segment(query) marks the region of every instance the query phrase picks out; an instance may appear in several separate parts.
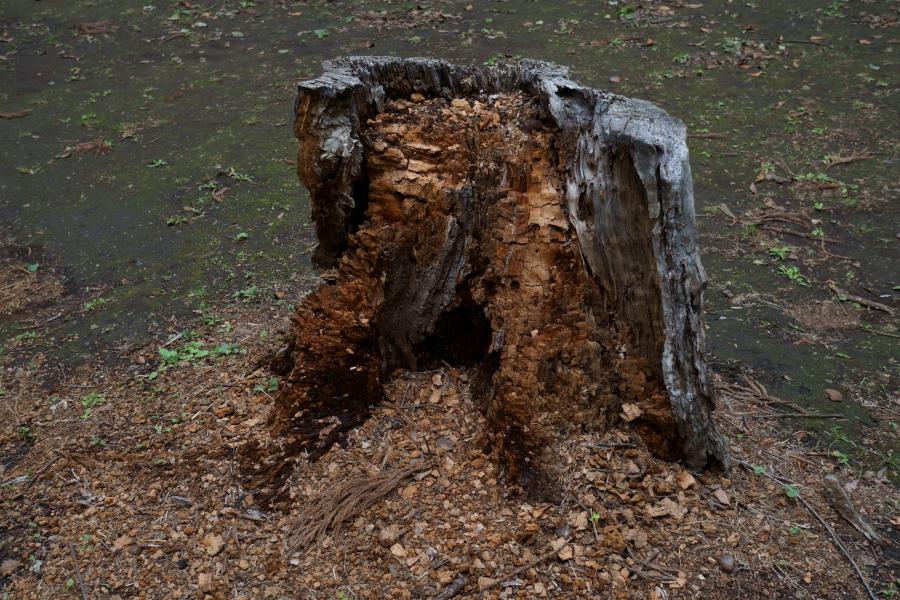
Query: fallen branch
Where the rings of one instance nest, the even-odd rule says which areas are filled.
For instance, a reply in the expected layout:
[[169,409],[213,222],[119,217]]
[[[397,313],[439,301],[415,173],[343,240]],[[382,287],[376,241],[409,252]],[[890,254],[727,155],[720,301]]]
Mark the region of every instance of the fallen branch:
[[432,600],[449,600],[457,595],[470,583],[468,578],[463,577],[459,577],[452,582],[449,586],[445,588],[437,595],[432,598]]
[[109,34],[115,32],[116,28],[112,26],[114,22],[111,20],[105,20],[93,23],[82,23],[74,26],[73,29],[77,29],[79,34],[84,35],[92,35]]
[[879,335],[889,337],[900,339],[900,335],[882,332],[876,330],[870,329],[861,328],[862,330],[870,333]]
[[820,46],[827,47],[827,45],[823,43],[819,42],[802,40],[784,40],[780,43],[791,43],[800,44],[815,45]]
[[159,42],[160,45],[177,38],[182,37],[188,37],[186,34],[182,33],[178,33],[171,35],[163,39]]
[[607,443],[603,442],[599,442],[594,444],[586,444],[585,447],[590,448],[598,449],[599,448],[628,448],[635,449],[639,447],[634,444],[629,443],[615,442]]
[[776,414],[752,415],[746,415],[752,418],[846,418],[846,415],[839,413],[818,414],[814,413],[804,414],[782,413],[774,413]]
[[28,490],[35,481],[52,465],[59,460],[60,456],[56,456],[46,464],[46,465],[36,472],[34,476],[28,481],[23,489],[23,492]]
[[759,223],[763,223],[775,221],[793,224],[809,229],[810,228],[808,222],[804,220],[803,216],[793,213],[785,213],[777,215],[769,215],[761,217],[756,221]]
[[27,109],[20,112],[14,113],[10,113],[0,112],[0,117],[5,119],[9,119],[23,117],[32,112],[34,109]]
[[864,521],[835,475],[830,474],[825,476],[823,483],[826,499],[838,513],[868,539],[883,547],[885,543],[881,537],[869,524]]
[[83,600],[88,600],[84,583],[80,570],[79,564],[77,560],[77,556],[73,545],[69,536],[67,532],[63,529],[67,540],[68,546],[71,552],[76,572],[77,577],[79,582],[81,591],[83,596]]
[[535,559],[529,563],[517,569],[508,575],[503,577],[499,577],[491,584],[481,589],[480,591],[486,591],[496,586],[501,582],[511,580],[517,576],[518,574],[527,570],[542,562],[551,556],[556,555],[559,551],[568,546],[571,538],[565,538],[563,543],[559,547],[554,549],[551,546],[551,550]]
[[762,230],[772,231],[780,233],[788,234],[813,240],[822,241],[835,244],[841,244],[842,242],[833,239],[820,237],[810,234],[802,232],[799,232],[787,229],[768,226],[762,226]]
[[[826,522],[809,504],[796,490],[791,490],[796,494],[796,498],[815,516],[826,529],[831,536],[834,542],[851,563],[859,577],[871,600],[877,600],[855,560],[854,560],[835,533]],[[764,471],[759,471],[751,465],[733,457],[734,462],[741,465],[755,473],[763,475],[782,485],[782,483],[779,479]]]
[[826,256],[843,260],[852,260],[852,258],[847,256],[840,255],[829,252],[825,247],[825,242],[823,239],[821,242],[821,248],[823,252]]
[[857,296],[848,294],[839,289],[835,284],[828,282],[827,287],[837,295],[839,301],[844,301],[848,300],[867,307],[885,312],[892,316],[894,315],[895,311],[888,306]]
[[867,148],[865,148],[860,152],[855,151],[849,156],[843,156],[844,149],[841,149],[837,154],[831,155],[824,155],[827,162],[825,169],[826,171],[832,167],[841,164],[845,164],[857,160],[862,160],[872,158],[876,155],[869,152]]
[[161,346],[160,345],[160,349],[164,348],[169,345],[181,338],[183,336],[183,332],[174,336],[167,342]]

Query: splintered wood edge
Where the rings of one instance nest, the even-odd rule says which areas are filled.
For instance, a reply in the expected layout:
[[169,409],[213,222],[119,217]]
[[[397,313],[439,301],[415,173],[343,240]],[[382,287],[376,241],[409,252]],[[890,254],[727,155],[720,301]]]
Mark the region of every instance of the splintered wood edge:
[[[574,207],[601,184],[601,155],[620,145],[627,147],[646,193],[648,214],[652,224],[652,243],[660,305],[661,352],[642,351],[663,376],[689,468],[701,469],[711,464],[729,469],[731,461],[725,444],[710,415],[714,408],[713,391],[707,379],[703,317],[703,295],[707,279],[699,257],[691,176],[684,124],[650,103],[586,87],[570,80],[568,68],[528,59],[486,68],[452,64],[438,59],[375,57],[349,57],[323,63],[324,71],[320,77],[299,83],[295,107],[295,133],[301,140],[300,156],[318,156],[314,162],[298,161],[298,174],[310,190],[319,245],[313,258],[316,266],[331,267],[346,247],[354,212],[353,183],[361,179],[365,165],[360,137],[364,116],[380,113],[386,101],[418,93],[426,96],[463,97],[476,93],[504,93],[520,91],[537,97],[559,130],[563,144],[559,160],[565,165],[562,204],[578,236],[582,253],[593,270],[605,263],[603,244],[592,223],[579,221]],[[304,148],[300,131],[317,132],[318,148]],[[601,210],[599,198],[593,202],[596,214]]]

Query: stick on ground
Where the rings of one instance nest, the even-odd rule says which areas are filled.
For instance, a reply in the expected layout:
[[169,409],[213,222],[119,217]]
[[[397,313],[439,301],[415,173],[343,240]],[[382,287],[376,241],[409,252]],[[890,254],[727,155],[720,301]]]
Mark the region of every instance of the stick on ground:
[[[859,577],[871,600],[878,600],[870,588],[858,565],[844,546],[836,534],[826,522],[809,504],[804,498],[797,493],[796,497],[821,523],[829,533],[837,546],[851,563]],[[781,485],[784,485],[777,478],[764,471],[759,471],[751,465],[738,459],[733,459],[735,463],[739,464],[752,471],[762,475],[775,481]]]
[[891,308],[883,304],[876,302],[857,296],[848,294],[832,283],[828,283],[828,288],[835,293],[840,301],[848,300],[864,306],[885,312],[892,316],[893,316],[895,311]]
[[66,536],[66,538],[73,560],[75,568],[81,591],[83,596],[83,600],[88,600],[84,583],[80,570],[79,564],[77,560],[77,556],[73,545],[70,537],[67,532],[63,530]]

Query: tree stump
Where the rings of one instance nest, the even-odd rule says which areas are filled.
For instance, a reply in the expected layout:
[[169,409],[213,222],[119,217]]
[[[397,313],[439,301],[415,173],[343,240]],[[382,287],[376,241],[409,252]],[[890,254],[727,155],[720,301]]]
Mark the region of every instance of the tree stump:
[[[526,459],[549,437],[580,429],[603,431],[624,418],[659,456],[684,460],[691,469],[730,465],[727,450],[711,418],[714,402],[704,359],[703,296],[707,278],[700,263],[685,126],[650,103],[584,87],[568,79],[568,69],[530,60],[484,68],[456,66],[440,60],[352,57],[325,63],[322,77],[299,84],[294,135],[299,139],[298,175],[309,190],[319,244],[312,259],[330,281],[306,297],[292,318],[292,339],[281,357],[288,375],[270,424],[284,441],[284,453],[321,453],[343,431],[358,424],[382,398],[382,382],[398,369],[417,370],[438,360],[477,369],[470,390],[490,422],[489,442],[512,481],[531,474]],[[256,485],[279,479],[270,472]],[[329,424],[310,427],[328,414]]]

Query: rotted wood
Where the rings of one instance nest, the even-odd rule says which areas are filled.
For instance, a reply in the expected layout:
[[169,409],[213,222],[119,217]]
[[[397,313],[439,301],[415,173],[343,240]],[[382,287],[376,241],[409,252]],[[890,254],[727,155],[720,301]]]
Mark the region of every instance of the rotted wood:
[[[525,458],[539,455],[542,440],[576,430],[605,430],[615,424],[627,404],[630,424],[659,456],[684,459],[692,469],[730,465],[727,449],[710,416],[715,405],[704,358],[703,297],[707,279],[699,258],[685,125],[651,104],[581,86],[568,78],[568,69],[530,60],[484,68],[453,65],[441,60],[352,57],[325,63],[322,77],[301,83],[296,103],[295,134],[299,140],[298,175],[309,191],[319,244],[312,259],[320,269],[337,269],[330,282],[308,295],[292,319],[293,337],[282,366],[290,375],[279,395],[279,410],[270,423],[293,452],[308,434],[300,425],[328,405],[379,405],[382,383],[395,369],[421,369],[437,359],[478,369],[471,390],[491,423],[489,444],[506,462],[511,479],[528,474]],[[338,416],[334,429],[349,428],[354,418]]]

